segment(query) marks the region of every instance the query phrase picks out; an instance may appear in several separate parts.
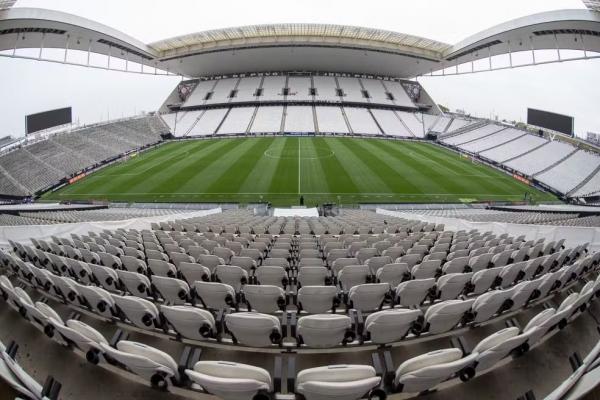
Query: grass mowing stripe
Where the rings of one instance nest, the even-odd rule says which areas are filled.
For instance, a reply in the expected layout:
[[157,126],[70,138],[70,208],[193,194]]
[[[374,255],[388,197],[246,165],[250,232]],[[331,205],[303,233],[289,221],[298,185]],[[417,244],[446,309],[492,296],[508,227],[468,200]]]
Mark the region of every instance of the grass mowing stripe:
[[233,140],[222,148],[212,152],[203,158],[205,159],[197,166],[202,170],[193,173],[193,177],[181,185],[178,190],[179,192],[198,193],[208,192],[208,188],[214,183],[220,180],[225,172],[232,162],[242,156],[251,145],[251,139],[243,139],[241,140]]
[[286,140],[273,140],[270,145],[265,151],[264,156],[259,159],[241,186],[239,190],[240,193],[244,193],[261,192],[268,193],[272,181],[277,172],[277,168]]
[[423,174],[423,163],[417,163],[411,158],[407,156],[407,149],[402,146],[393,147],[388,141],[374,140],[372,141],[364,142],[364,146],[369,149],[372,153],[377,154],[381,161],[385,163],[394,169],[398,182],[402,182],[402,188],[401,192],[416,193],[425,193],[439,190],[439,186],[438,182]]
[[438,149],[433,146],[420,146],[418,147],[412,146],[412,151],[437,159],[440,164],[444,167],[439,171],[440,175],[447,175],[447,178],[456,183],[455,193],[463,191],[467,193],[479,190],[482,193],[487,192],[491,194],[500,193],[505,193],[512,190],[503,184],[510,179],[502,174],[486,175],[479,174],[475,168],[474,170],[475,165],[471,165],[466,159],[462,159],[457,155],[449,154],[445,159],[439,156],[446,149]]
[[264,153],[273,141],[273,139],[268,139],[258,140],[248,139],[248,145],[243,153],[236,159],[229,166],[223,173],[221,179],[216,181],[206,189],[206,192],[224,192],[228,187],[232,192],[239,191],[242,185],[248,176],[261,158],[264,157]]
[[[174,148],[170,146],[165,148],[162,146],[155,150],[147,153],[143,163],[137,163],[135,159],[133,166],[128,162],[124,162],[108,167],[101,171],[102,174],[99,180],[91,182],[81,181],[81,185],[70,186],[75,188],[74,193],[95,193],[103,195],[115,192],[123,192],[123,189],[130,190],[143,182],[147,190],[146,175],[134,174],[136,170],[140,169],[151,175],[154,167],[158,164],[166,165],[190,150],[190,145],[186,146],[177,146]],[[194,147],[201,145],[194,143]]]
[[269,187],[269,193],[273,194],[282,193],[297,193],[297,169],[298,165],[297,160],[297,138],[284,138],[284,145],[280,154],[275,173]]
[[336,193],[358,193],[360,192],[345,167],[341,164],[337,150],[336,142],[327,140],[326,138],[317,138],[313,143],[316,153],[318,149],[322,149],[321,153],[326,154],[333,153],[333,157],[319,158],[318,160],[321,168],[324,172],[327,185],[330,191]]
[[[389,179],[375,170],[376,166],[373,164],[378,164],[377,158],[371,154],[367,154],[359,151],[356,143],[351,139],[342,139],[337,142],[340,145],[336,147],[336,154],[340,153],[342,164],[347,169],[349,174],[361,192],[374,193],[391,193],[396,192],[386,183]],[[382,169],[389,173],[391,171],[383,166]]]
[[322,159],[331,158],[335,157],[333,156],[330,150],[319,147],[319,150],[315,147],[316,141],[309,138],[301,139],[302,145],[302,153],[303,157],[302,164],[302,192],[307,193],[327,193],[332,191],[329,186],[327,179],[328,174],[324,170],[322,164]]
[[182,189],[191,181],[202,179],[201,176],[204,170],[214,162],[221,154],[225,154],[231,149],[235,148],[239,143],[234,141],[230,142],[226,141],[213,141],[200,148],[195,148],[192,156],[190,156],[183,168],[172,172],[157,184],[156,191],[170,192],[186,191]]

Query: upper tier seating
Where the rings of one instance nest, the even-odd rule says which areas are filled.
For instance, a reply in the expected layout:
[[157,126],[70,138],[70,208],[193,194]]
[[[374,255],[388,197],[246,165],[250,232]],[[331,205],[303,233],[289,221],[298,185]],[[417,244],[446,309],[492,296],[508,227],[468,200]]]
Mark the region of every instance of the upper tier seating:
[[477,128],[473,130],[460,134],[446,137],[442,138],[442,142],[452,146],[459,146],[463,144],[483,138],[504,129],[504,128],[498,125],[493,124],[489,124],[482,127]]
[[[322,76],[303,77],[299,76],[280,76],[229,78],[200,81],[184,104],[183,108],[211,105],[222,105],[257,101],[264,102],[292,102],[363,103],[369,103],[379,105],[392,105],[415,109],[415,104],[408,95],[401,82],[396,81],[365,78]],[[448,118],[445,126],[450,122]]]
[[557,190],[562,193],[566,194],[578,185],[600,166],[600,156],[583,150],[580,150],[565,160],[561,162],[549,170],[541,174],[536,176],[537,180]]
[[[160,134],[165,132],[167,128],[158,117],[143,117],[85,128],[73,132],[54,135],[47,139],[20,148],[0,156],[0,188],[2,194],[11,195],[30,195],[57,184],[61,179],[71,176],[85,169],[101,162],[118,156],[126,152],[156,143],[161,140]],[[18,182],[22,188],[15,186],[14,181]]]
[[547,143],[547,140],[530,134],[526,134],[518,139],[486,151],[480,153],[481,156],[496,162],[500,163],[527,153]]
[[487,150],[511,141],[520,137],[526,135],[523,131],[512,129],[504,129],[496,133],[480,139],[458,146],[464,150],[473,153],[479,153],[483,151]]
[[547,144],[535,150],[525,154],[507,163],[506,166],[518,171],[528,176],[532,176],[556,163],[576,150],[573,146],[559,141],[552,141]]

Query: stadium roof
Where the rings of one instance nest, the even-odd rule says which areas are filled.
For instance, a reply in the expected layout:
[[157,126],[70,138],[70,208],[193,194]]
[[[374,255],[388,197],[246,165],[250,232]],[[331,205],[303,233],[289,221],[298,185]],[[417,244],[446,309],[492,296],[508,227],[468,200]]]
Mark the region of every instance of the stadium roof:
[[513,20],[474,35],[454,46],[425,38],[395,32],[352,26],[313,24],[280,24],[247,26],[212,30],[180,36],[148,44],[143,43],[123,33],[99,23],[70,14],[43,9],[11,8],[0,12],[0,51],[15,55],[16,49],[27,48],[78,50],[112,56],[189,77],[195,77],[257,72],[284,71],[342,72],[400,77],[412,77],[492,56],[523,51],[546,49],[571,49],[600,52],[600,14],[589,10],[568,10],[547,12]]
[[447,49],[451,45],[424,38],[390,31],[352,26],[321,24],[271,24],[269,25],[254,25],[213,30],[180,36],[152,43],[149,46],[167,56],[200,49],[215,48],[221,46],[230,46],[236,43],[257,44],[269,43],[275,39],[280,41],[285,40],[298,42],[309,41],[333,41],[340,44],[373,46],[393,49],[401,51],[410,50],[428,53],[433,57]]
[[16,0],[0,0],[0,10],[7,9],[13,7],[16,2]]
[[600,0],[583,0],[584,4],[590,9],[596,11],[600,11]]

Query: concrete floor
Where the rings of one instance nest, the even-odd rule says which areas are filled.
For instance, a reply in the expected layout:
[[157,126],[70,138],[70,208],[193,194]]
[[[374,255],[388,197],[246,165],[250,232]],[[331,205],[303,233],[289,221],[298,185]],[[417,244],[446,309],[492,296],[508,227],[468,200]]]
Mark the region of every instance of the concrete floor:
[[[20,345],[17,360],[28,373],[41,383],[50,374],[63,384],[60,398],[66,400],[142,399],[147,400],[171,399],[176,400],[183,398],[170,393],[159,392],[117,374],[92,365],[47,337],[40,332],[0,300],[0,338],[6,345],[13,339]],[[542,399],[572,373],[567,357],[577,351],[584,358],[600,338],[595,319],[587,312],[539,347],[506,365],[471,381],[422,396],[421,398],[434,400],[441,399],[514,399],[532,389],[537,399]],[[296,354],[297,371],[307,368],[340,363],[352,363],[371,364],[371,351],[357,351],[333,354]],[[275,355],[229,350],[203,349],[202,360],[231,360],[256,365],[271,371]],[[391,349],[395,367],[408,358],[436,349],[451,347],[450,340],[446,338]],[[156,347],[170,354],[177,360],[184,347],[180,342],[133,332],[129,338]],[[505,327],[503,321],[486,326],[473,329],[464,335],[465,342],[472,347],[480,340],[490,334]],[[109,339],[117,327],[85,316],[82,320],[98,329]],[[538,307],[520,314],[516,319],[522,326],[542,308]],[[50,302],[63,318],[67,318],[71,310],[63,305]],[[14,398],[8,389],[0,385],[0,400]],[[600,316],[600,299],[590,309],[596,316]],[[41,297],[32,290],[28,290],[34,300]],[[590,400],[599,399],[598,394],[591,394]],[[203,399],[209,397],[198,394],[195,398]],[[283,355],[285,367],[288,355]]]

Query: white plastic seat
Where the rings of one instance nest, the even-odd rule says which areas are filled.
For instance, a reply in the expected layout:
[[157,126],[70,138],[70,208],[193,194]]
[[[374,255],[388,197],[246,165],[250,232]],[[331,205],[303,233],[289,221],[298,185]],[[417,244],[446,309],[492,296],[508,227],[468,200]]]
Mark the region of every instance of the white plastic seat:
[[113,316],[115,309],[115,303],[111,294],[103,288],[92,286],[78,285],[78,292],[88,307],[97,313],[104,317],[109,318]]
[[230,261],[230,264],[236,266],[240,267],[247,271],[249,274],[256,269],[257,265],[257,263],[253,258],[244,256],[233,256]]
[[381,309],[386,298],[390,293],[390,286],[386,283],[378,283],[374,284],[363,284],[351,287],[348,296],[350,307],[365,312]]
[[502,268],[498,276],[501,278],[501,285],[500,285],[503,289],[512,286],[514,282],[518,279],[522,272],[523,268],[526,264],[525,262],[520,262],[518,263],[510,264]]
[[557,315],[556,309],[552,308],[549,308],[542,311],[532,318],[529,321],[523,330],[523,332],[528,334],[528,344],[530,347],[538,343],[545,334],[560,321],[560,315]]
[[434,278],[427,279],[411,280],[400,283],[396,289],[396,296],[398,304],[407,307],[417,307],[424,302],[427,296],[431,294],[431,289],[435,287],[436,282]]
[[214,271],[217,281],[228,285],[234,288],[235,292],[240,292],[243,286],[248,283],[248,275],[246,271],[240,267],[227,265],[221,265],[216,267]]
[[[488,320],[503,308],[512,306],[512,301],[509,300],[512,293],[508,290],[493,290],[483,294],[476,298],[472,308],[475,315],[474,320],[475,323],[480,323]],[[510,301],[505,304],[508,300]]]
[[67,301],[71,303],[78,303],[79,294],[77,288],[77,283],[70,278],[66,277],[62,277],[54,275],[48,275],[53,284],[54,289],[57,294],[62,297]]
[[345,267],[347,266],[360,265],[360,263],[357,258],[349,257],[351,258],[339,258],[334,261],[331,266],[331,267],[333,274],[337,276],[340,271]]
[[423,254],[417,253],[419,254],[407,254],[402,256],[395,260],[396,263],[406,263],[411,271],[413,267],[421,262],[423,258]]
[[364,365],[332,365],[332,366],[312,368],[300,371],[297,376],[295,392],[300,394],[307,400],[357,400],[362,398],[381,382],[381,378],[377,376],[373,367]]
[[[362,248],[357,252],[355,257],[358,259],[361,264],[365,264],[366,261],[370,259],[378,256],[379,254],[378,250],[375,248]],[[388,263],[392,261],[390,261],[385,262]]]
[[[149,259],[148,262],[148,267],[153,274],[158,276],[175,277],[177,273],[177,269],[176,269],[175,265],[163,260],[159,260]],[[180,268],[182,263],[180,263]]]
[[482,254],[470,257],[469,262],[469,267],[473,273],[474,272],[488,268],[494,255],[488,252]]
[[416,265],[412,268],[411,273],[414,279],[422,279],[435,278],[441,271],[440,267],[442,262],[439,260],[431,260],[429,261],[424,261]]
[[391,309],[389,310],[381,311],[368,315],[365,321],[365,329],[368,334],[371,341],[378,344],[387,344],[400,341],[408,334],[411,329],[415,329],[416,333],[420,333],[423,323],[422,324],[423,315],[420,310],[398,309]]
[[473,288],[471,293],[474,295],[479,295],[496,286],[499,282],[499,275],[502,271],[504,267],[497,267],[478,271],[473,274],[471,280],[472,286]]
[[265,258],[263,261],[262,266],[277,266],[285,269],[288,270],[290,266],[288,260],[284,258],[274,258],[268,257],[270,258]]
[[229,264],[231,259],[235,254],[231,249],[224,247],[218,247],[213,249],[213,254],[216,256],[224,260],[225,264]]
[[377,281],[383,283],[388,283],[392,287],[396,287],[402,282],[411,278],[410,271],[407,264],[401,263],[396,264],[392,262],[391,264],[387,264],[377,270],[376,277]]
[[184,372],[194,384],[198,385],[208,393],[212,394],[220,398],[230,400],[249,400],[254,398],[257,393],[264,391],[269,392],[273,391],[271,378],[269,372],[259,367],[231,362],[217,361],[200,361],[194,365],[192,370],[188,369]]
[[329,271],[326,267],[305,267],[298,270],[297,279],[299,286],[322,286],[332,282],[330,282],[331,279]]
[[97,355],[97,353],[102,350],[100,344],[109,345],[108,341],[104,337],[100,332],[88,325],[78,320],[68,320],[64,325],[58,324],[54,327],[59,334],[68,342],[73,344],[83,352],[86,353],[86,356],[89,361],[95,363],[99,362]]
[[483,371],[492,367],[501,360],[507,356],[514,350],[519,348],[525,344],[529,337],[527,333],[519,334],[519,329],[515,327],[509,327],[493,334],[480,341],[472,351],[478,353],[476,369],[479,371]]
[[236,296],[234,288],[226,284],[214,282],[209,282],[195,281],[193,285],[196,295],[201,301],[205,307],[217,310],[228,309],[235,306],[236,302]]
[[102,343],[100,345],[103,353],[122,364],[134,373],[151,382],[152,386],[163,389],[170,385],[172,380],[179,381],[178,366],[171,356],[164,352],[149,346],[140,343],[128,341],[119,341],[116,345],[116,349]]
[[140,273],[146,273],[147,267],[146,263],[144,261],[131,256],[124,255],[120,258],[124,268],[128,271]]
[[305,316],[299,318],[297,324],[297,336],[299,341],[307,346],[317,348],[328,348],[354,341],[355,335],[351,330],[352,322],[351,318],[345,315],[335,314],[319,314],[315,315]]
[[215,324],[215,320],[212,314],[208,311],[194,307],[184,306],[171,306],[161,305],[160,310],[168,323],[172,326],[176,333],[185,338],[196,340],[205,340],[215,335],[216,331]]
[[259,267],[255,271],[255,277],[259,284],[264,285],[268,285],[277,286],[282,288],[286,288],[289,283],[288,273],[287,275],[286,269],[280,266],[266,266],[264,265]]
[[446,274],[455,273],[460,273],[467,272],[471,269],[468,264],[469,260],[469,257],[456,257],[451,260],[446,262],[442,267],[442,271]]
[[66,261],[72,273],[76,278],[79,281],[86,284],[90,284],[93,280],[92,271],[86,262],[71,259],[67,259]]
[[409,393],[419,393],[432,388],[455,375],[461,373],[466,377],[470,376],[474,373],[473,369],[473,365],[478,356],[478,353],[472,353],[468,356],[462,358],[462,351],[456,348],[433,351],[410,359],[402,363],[396,371],[394,383],[398,391]]
[[509,310],[517,310],[522,308],[531,300],[532,300],[536,290],[540,283],[541,282],[537,281],[527,281],[521,282],[516,285],[512,288],[508,289],[511,293],[510,300],[511,298],[512,304]]
[[298,292],[298,305],[302,311],[313,314],[324,313],[338,307],[340,302],[338,295],[338,289],[334,286],[302,286]]
[[464,292],[468,284],[470,284],[473,274],[474,273],[457,273],[453,274],[442,275],[438,280],[436,284],[438,295],[439,300],[443,301],[453,299],[455,299]]
[[342,289],[347,292],[354,286],[363,284],[367,283],[368,278],[370,275],[370,271],[368,266],[362,265],[350,265],[346,266],[339,272],[338,277],[339,282]]
[[111,291],[118,291],[119,289],[118,285],[119,281],[118,276],[116,270],[106,267],[98,265],[92,264],[88,264],[97,282],[105,289]]
[[160,276],[154,275],[156,276],[152,276],[152,284],[154,289],[167,304],[176,304],[174,305],[184,304],[188,302],[190,298],[190,287],[185,281],[178,279]]
[[[225,265],[225,261],[222,259],[214,255],[208,255],[202,254],[197,256],[196,258],[196,262],[209,269],[212,274],[218,265]],[[181,269],[181,264],[180,267]]]
[[135,296],[145,297],[149,294],[151,285],[150,281],[147,276],[133,272],[126,271],[122,270],[117,270],[117,274],[121,283],[122,283],[126,290],[128,292]]
[[114,269],[121,268],[122,264],[120,258],[114,255],[107,253],[101,252],[97,253],[100,258],[101,264],[107,267],[109,267]]
[[269,285],[246,285],[244,288],[244,296],[250,310],[262,313],[274,313],[280,310],[285,310],[286,304],[286,299],[285,292],[280,287]]
[[300,259],[297,266],[299,270],[309,267],[315,267],[324,266],[325,262],[320,258],[315,258],[305,257]]
[[372,274],[374,275],[378,273],[378,271],[386,265],[390,264],[394,261],[388,256],[375,256],[377,257],[372,257],[366,260],[365,265],[367,265],[370,269]]
[[464,320],[465,313],[470,311],[475,299],[470,299],[468,300],[448,300],[433,305],[428,308],[425,314],[425,320],[427,331],[431,334],[436,334],[449,331],[455,327]]
[[513,252],[512,250],[506,250],[492,256],[491,264],[492,263],[494,267],[500,267],[504,266],[508,264]]
[[154,303],[147,300],[132,296],[124,296],[112,295],[116,306],[132,324],[143,329],[147,329],[156,326],[159,320],[159,313]]
[[210,278],[212,273],[210,269],[200,264],[194,263],[181,263],[179,266],[179,270],[182,276],[191,287],[196,281],[206,282],[210,281]]
[[249,312],[237,312],[239,313],[227,314],[225,317],[225,324],[233,339],[238,343],[249,346],[256,347],[268,347],[274,344],[280,344],[282,339],[281,327],[279,319],[275,316],[264,314]]

